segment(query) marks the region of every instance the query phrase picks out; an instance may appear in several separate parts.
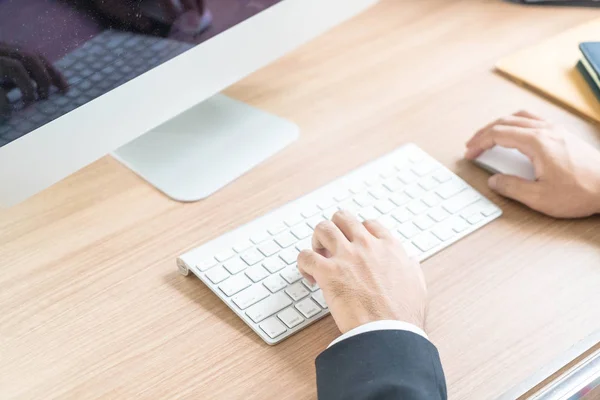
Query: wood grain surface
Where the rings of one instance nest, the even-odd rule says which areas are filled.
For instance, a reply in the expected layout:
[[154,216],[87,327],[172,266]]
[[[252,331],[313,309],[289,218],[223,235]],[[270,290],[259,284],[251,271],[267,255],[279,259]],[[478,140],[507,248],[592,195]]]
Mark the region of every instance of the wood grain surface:
[[528,8],[497,0],[383,0],[379,5],[228,89],[227,94],[299,123],[303,134],[299,141],[210,198],[196,204],[180,204],[167,199],[108,156],[21,205],[0,212],[0,399],[164,398],[199,399],[316,399],[314,359],[339,333],[329,317],[274,347],[267,346],[197,279],[178,276],[175,263],[177,255],[292,200],[409,141],[419,145],[501,206],[505,216],[423,264],[432,297],[427,332],[442,354],[451,399],[494,399],[600,327],[600,218],[558,222],[491,194],[486,185],[486,173],[461,160],[465,142],[476,129],[499,116],[525,108],[564,124],[595,145],[600,146],[598,129],[494,73],[493,64],[501,57],[557,33],[600,16],[600,12],[588,9]]

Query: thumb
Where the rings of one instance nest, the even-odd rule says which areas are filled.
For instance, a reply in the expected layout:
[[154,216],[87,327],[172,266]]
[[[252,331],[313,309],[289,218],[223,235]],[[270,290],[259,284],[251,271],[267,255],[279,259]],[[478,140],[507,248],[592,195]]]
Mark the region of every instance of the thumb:
[[532,182],[516,176],[498,174],[491,177],[488,182],[489,187],[494,191],[503,196],[515,200],[533,208],[535,207],[535,203],[538,198],[538,182]]

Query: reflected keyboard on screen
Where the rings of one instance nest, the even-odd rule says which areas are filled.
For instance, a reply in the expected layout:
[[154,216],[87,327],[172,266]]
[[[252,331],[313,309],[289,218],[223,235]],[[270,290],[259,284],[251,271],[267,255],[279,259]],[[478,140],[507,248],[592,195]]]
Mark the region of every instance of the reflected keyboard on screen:
[[502,215],[501,210],[458,177],[415,145],[408,144],[342,177],[315,191],[249,223],[184,254],[177,260],[180,272],[187,275],[190,271],[200,279],[268,344],[276,344],[328,314],[329,310],[319,287],[310,285],[299,272],[296,263],[299,250],[311,248],[312,231],[322,220],[329,219],[340,209],[348,210],[362,220],[378,220],[396,236],[409,254],[422,261]]

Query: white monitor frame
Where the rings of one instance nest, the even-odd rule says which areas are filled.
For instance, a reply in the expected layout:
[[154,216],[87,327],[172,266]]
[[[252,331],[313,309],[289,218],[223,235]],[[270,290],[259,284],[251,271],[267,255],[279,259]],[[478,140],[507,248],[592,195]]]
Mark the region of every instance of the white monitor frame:
[[[245,77],[377,2],[377,0],[284,0],[185,53],[144,74],[58,119],[51,122],[0,148],[0,206],[7,207],[18,203],[46,188],[198,104]],[[177,80],[171,77],[186,77]]]

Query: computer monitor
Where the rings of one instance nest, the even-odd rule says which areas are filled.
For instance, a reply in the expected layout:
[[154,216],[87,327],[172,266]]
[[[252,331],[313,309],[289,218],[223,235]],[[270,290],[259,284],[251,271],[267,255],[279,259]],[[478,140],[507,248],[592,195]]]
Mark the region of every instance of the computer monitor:
[[167,195],[179,201],[195,201],[208,196],[293,141],[298,136],[298,128],[292,123],[219,94],[225,88],[376,2],[372,0],[21,0],[0,2],[0,206],[12,206],[109,153]]

